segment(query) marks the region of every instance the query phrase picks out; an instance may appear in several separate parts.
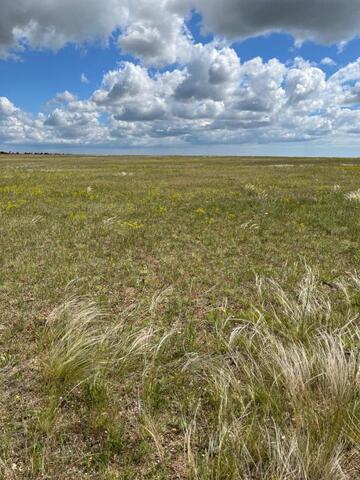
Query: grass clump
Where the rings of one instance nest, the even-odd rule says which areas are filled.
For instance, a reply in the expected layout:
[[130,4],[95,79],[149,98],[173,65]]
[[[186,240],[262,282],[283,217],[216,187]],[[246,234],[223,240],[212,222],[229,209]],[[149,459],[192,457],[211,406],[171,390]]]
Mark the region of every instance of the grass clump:
[[123,369],[131,371],[132,365],[136,364],[148,348],[149,342],[153,334],[152,328],[144,328],[136,329],[131,325],[126,324],[129,312],[124,312],[122,317],[114,324],[108,322],[96,303],[88,299],[80,298],[72,298],[53,310],[46,323],[45,331],[46,355],[43,372],[51,390],[58,395],[68,394],[82,387],[84,398],[96,400],[102,396],[104,383],[109,382],[112,375],[118,378],[127,373]]
[[345,196],[346,199],[355,202],[360,202],[360,189],[358,189],[358,190],[346,193]]
[[106,338],[102,315],[94,302],[74,298],[67,301],[51,313],[46,324],[45,334],[47,346],[47,356],[44,373],[48,381],[58,390],[63,392],[86,383],[95,384],[102,374],[107,362],[104,356],[104,345]]

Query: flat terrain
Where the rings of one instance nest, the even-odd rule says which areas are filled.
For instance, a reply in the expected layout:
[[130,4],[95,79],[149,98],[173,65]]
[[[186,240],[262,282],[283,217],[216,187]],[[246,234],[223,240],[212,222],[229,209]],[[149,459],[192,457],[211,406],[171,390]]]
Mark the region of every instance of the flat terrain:
[[354,480],[360,477],[359,311],[360,299],[360,248],[360,160],[347,159],[71,157],[0,156],[0,479],[135,479]]

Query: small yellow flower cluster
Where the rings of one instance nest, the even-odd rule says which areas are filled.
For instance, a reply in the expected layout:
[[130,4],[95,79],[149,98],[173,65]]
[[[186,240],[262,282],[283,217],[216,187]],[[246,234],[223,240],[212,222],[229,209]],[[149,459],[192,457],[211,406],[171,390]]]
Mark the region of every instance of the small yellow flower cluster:
[[0,210],[9,211],[16,209],[18,209],[27,204],[28,203],[24,200],[19,200],[15,201],[12,201],[0,202]]
[[205,209],[201,208],[197,208],[195,212],[200,215],[205,215],[206,213]]
[[70,214],[70,219],[74,221],[86,221],[88,218],[87,214],[84,212],[74,212]]
[[121,227],[123,227],[131,229],[140,229],[144,227],[145,226],[141,223],[137,221],[125,221],[121,222],[118,222]]

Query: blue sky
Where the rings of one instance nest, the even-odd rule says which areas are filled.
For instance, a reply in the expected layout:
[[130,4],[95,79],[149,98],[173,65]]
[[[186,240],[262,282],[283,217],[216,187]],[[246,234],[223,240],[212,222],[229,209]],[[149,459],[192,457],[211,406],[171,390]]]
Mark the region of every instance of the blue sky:
[[[27,51],[21,55],[21,59],[0,60],[1,94],[8,97],[21,108],[35,114],[43,108],[49,100],[59,92],[66,90],[73,92],[84,98],[90,96],[95,86],[100,85],[103,75],[115,66],[123,58],[119,55],[119,51],[113,44],[107,48],[99,46],[91,46],[87,48],[79,48],[73,45],[69,45],[57,52],[47,51]],[[81,76],[84,72],[90,82],[86,84],[81,82]]]
[[[357,36],[360,12],[360,2],[354,0],[352,14],[336,10],[336,2],[329,1],[328,24],[323,20],[322,1],[314,0],[313,18],[301,17],[301,2],[306,13],[307,0],[299,0],[297,13],[283,12],[279,1],[224,0],[222,11],[217,11],[216,2],[199,0],[186,9],[183,2],[176,8],[166,0],[159,0],[159,13],[149,0],[140,0],[136,8],[126,0],[105,0],[101,12],[99,2],[91,2],[91,7],[82,0],[66,1],[50,0],[51,7],[44,14],[40,0],[34,0],[33,6],[20,21],[15,14],[11,29],[12,11],[8,12],[8,23],[0,25],[0,149],[48,150],[103,153],[112,152],[228,154],[332,155],[357,156],[359,152],[360,117],[358,108],[360,100],[360,40]],[[74,3],[92,19],[89,28],[73,15]],[[19,5],[25,0],[15,0]]]

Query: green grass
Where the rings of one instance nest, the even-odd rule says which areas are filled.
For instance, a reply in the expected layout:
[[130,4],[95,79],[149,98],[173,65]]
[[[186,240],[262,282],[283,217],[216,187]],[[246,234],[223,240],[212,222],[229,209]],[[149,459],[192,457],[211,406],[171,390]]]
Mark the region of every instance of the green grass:
[[61,157],[1,156],[0,167],[0,479],[61,479],[318,480],[354,480],[360,477],[359,311],[360,301],[360,199],[360,159],[201,158]]

